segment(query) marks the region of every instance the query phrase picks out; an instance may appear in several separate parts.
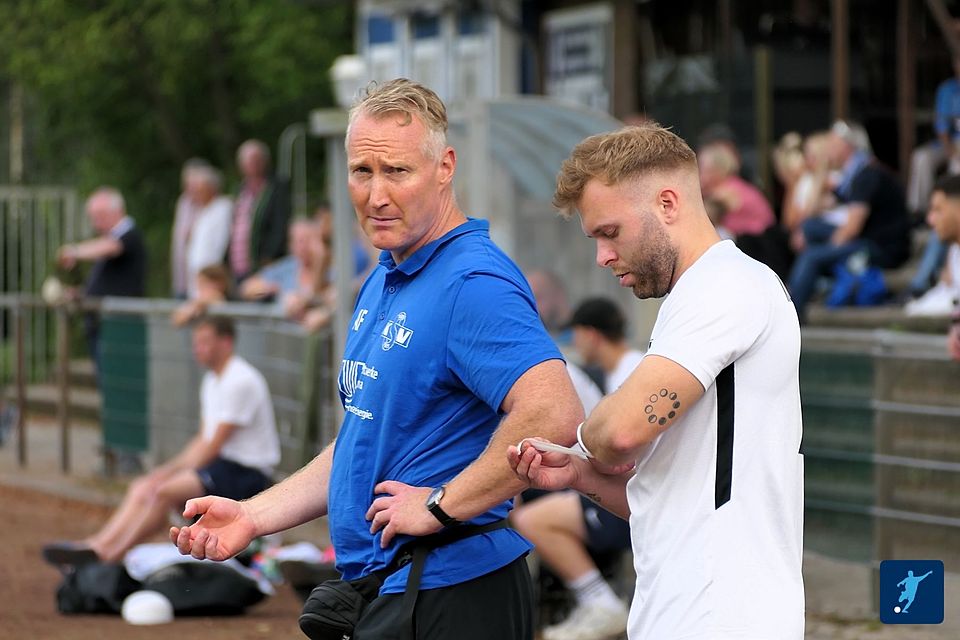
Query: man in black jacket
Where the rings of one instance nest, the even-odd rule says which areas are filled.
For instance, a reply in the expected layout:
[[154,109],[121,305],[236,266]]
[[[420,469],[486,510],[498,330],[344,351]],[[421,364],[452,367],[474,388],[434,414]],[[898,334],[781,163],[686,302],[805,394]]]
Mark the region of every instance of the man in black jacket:
[[[142,237],[133,220],[126,213],[124,198],[120,192],[110,187],[100,187],[87,199],[85,207],[88,218],[97,237],[82,242],[65,244],[58,250],[58,261],[61,267],[71,269],[79,262],[93,262],[92,267],[86,282],[84,292],[87,297],[119,296],[140,297],[145,294],[146,250]],[[98,340],[99,328],[97,318],[92,314],[84,318],[90,354],[95,364],[99,365]]]

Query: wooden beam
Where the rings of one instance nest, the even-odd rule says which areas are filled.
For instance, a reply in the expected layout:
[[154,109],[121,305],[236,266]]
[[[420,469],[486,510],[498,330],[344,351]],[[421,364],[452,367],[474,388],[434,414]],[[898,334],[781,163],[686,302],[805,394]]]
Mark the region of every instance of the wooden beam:
[[896,33],[897,51],[896,67],[897,81],[897,107],[898,153],[900,175],[906,177],[908,172],[911,154],[916,142],[916,81],[915,77],[916,61],[915,38],[914,40],[913,0],[898,0]]
[[956,58],[960,58],[960,38],[954,26],[954,19],[949,12],[944,4],[943,0],[927,0],[927,5],[932,14],[951,53],[952,57]]
[[831,0],[832,15],[831,26],[832,47],[832,111],[834,119],[844,119],[849,117],[849,95],[850,89],[849,66],[849,0]]

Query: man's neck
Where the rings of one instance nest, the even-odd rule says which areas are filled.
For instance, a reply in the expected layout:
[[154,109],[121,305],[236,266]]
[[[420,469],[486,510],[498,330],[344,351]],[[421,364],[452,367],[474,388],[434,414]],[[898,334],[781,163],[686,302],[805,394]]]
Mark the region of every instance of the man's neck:
[[420,241],[402,253],[391,251],[395,264],[399,264],[427,244],[442,237],[454,229],[467,221],[465,214],[457,207],[456,202],[451,199],[441,207],[442,213],[438,215],[433,225]]
[[233,355],[232,352],[218,362],[211,366],[210,370],[219,378],[222,374]]
[[630,349],[625,341],[614,343],[609,343],[601,346],[597,359],[600,366],[607,376],[616,369],[624,355]]
[[266,176],[255,176],[244,178],[244,189],[255,193],[260,191],[264,186],[266,182]]

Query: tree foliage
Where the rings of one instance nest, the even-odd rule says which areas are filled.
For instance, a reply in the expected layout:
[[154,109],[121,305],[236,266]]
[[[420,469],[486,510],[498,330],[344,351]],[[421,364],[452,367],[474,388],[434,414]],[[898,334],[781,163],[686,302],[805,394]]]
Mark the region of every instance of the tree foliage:
[[305,120],[310,109],[334,104],[328,71],[335,57],[352,49],[352,2],[309,3],[284,0],[6,0],[0,4],[0,79],[20,83],[27,96],[27,183],[71,183],[86,191],[98,184],[113,184],[125,191],[131,212],[147,231],[156,264],[165,259],[165,242],[177,192],[180,166],[189,157],[203,157],[233,175],[235,147],[247,137],[258,137],[273,145],[288,124]]

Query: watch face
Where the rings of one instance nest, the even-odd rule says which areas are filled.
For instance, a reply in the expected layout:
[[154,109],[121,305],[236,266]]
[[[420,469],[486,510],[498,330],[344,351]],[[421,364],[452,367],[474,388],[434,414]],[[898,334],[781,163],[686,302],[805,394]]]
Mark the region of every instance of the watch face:
[[427,505],[432,507],[438,505],[443,496],[444,491],[444,487],[438,487],[433,489],[429,495],[427,502]]

